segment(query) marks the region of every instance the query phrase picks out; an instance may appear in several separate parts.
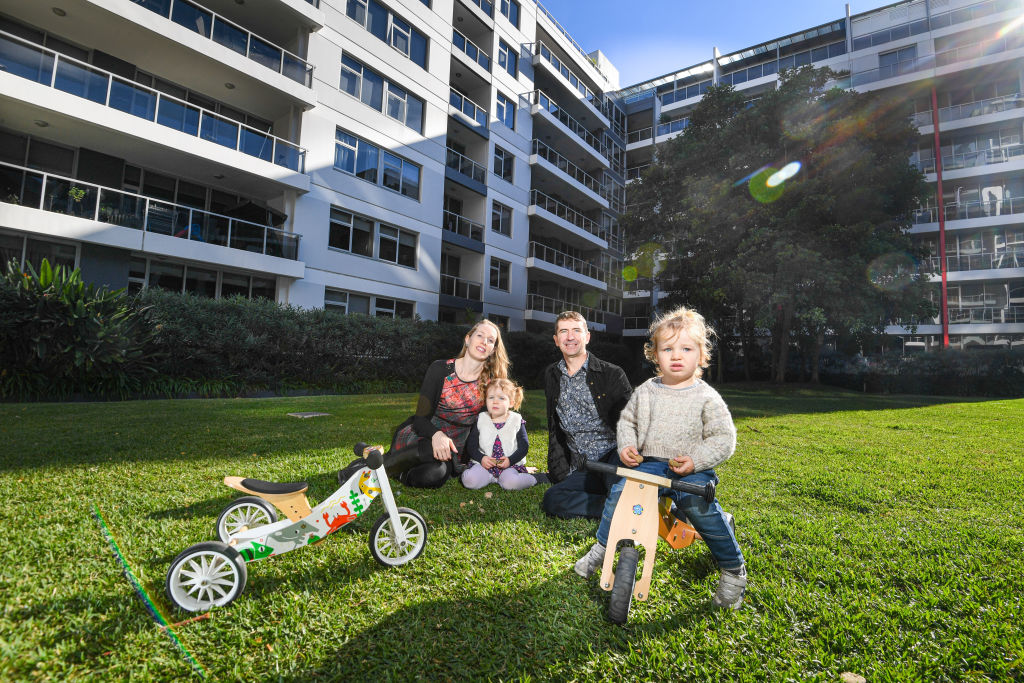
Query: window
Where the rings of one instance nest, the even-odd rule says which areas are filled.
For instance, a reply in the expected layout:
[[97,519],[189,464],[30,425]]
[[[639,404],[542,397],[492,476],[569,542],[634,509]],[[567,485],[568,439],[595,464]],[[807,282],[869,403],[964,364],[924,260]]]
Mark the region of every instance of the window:
[[512,47],[508,45],[505,41],[499,39],[498,60],[499,65],[507,71],[512,77],[518,77],[518,56]]
[[420,166],[388,151],[384,150],[341,129],[336,129],[336,149],[334,167],[338,170],[348,173],[374,184],[381,184],[386,187],[418,201],[420,184]]
[[[387,43],[426,70],[427,48],[427,39],[423,34],[375,0],[347,0],[346,14],[381,40]],[[428,0],[423,2],[429,6]]]
[[373,315],[377,317],[400,318],[413,318],[414,304],[409,302],[327,288],[324,297],[324,308],[343,314],[356,314]]
[[515,27],[519,28],[520,4],[515,0],[501,0],[500,5],[500,11]]
[[512,209],[496,201],[492,201],[491,226],[492,231],[497,232],[506,236],[510,236],[512,228]]
[[499,92],[497,96],[496,116],[500,122],[510,129],[515,129],[515,106],[511,100]]
[[916,45],[911,45],[901,49],[879,54],[879,73],[881,78],[886,78],[913,71],[916,58]]
[[400,122],[419,133],[422,129],[423,109],[423,101],[408,93],[404,89],[389,81],[351,57],[344,55],[342,59],[340,89],[371,107]]
[[510,263],[494,257],[490,258],[490,288],[508,292],[509,290],[509,275]]
[[514,156],[509,152],[501,148],[496,145],[494,153],[493,173],[503,179],[509,182],[513,182],[513,178]]
[[393,227],[381,224],[378,230],[378,259],[413,268],[416,266],[416,234]]
[[332,207],[330,216],[329,247],[368,257],[373,257],[373,246],[371,237],[373,232],[373,222],[368,219]]
[[380,297],[374,297],[373,310],[374,317],[391,318],[413,318],[413,303]]

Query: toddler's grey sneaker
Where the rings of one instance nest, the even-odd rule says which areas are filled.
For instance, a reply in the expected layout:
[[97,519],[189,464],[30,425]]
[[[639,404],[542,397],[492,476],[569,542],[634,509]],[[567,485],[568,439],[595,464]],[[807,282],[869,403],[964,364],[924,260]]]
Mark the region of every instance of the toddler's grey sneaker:
[[718,608],[738,610],[742,604],[748,580],[745,565],[737,570],[722,570],[713,602]]
[[589,551],[575,563],[574,570],[578,575],[584,578],[589,578],[603,564],[606,551],[606,548],[598,542],[595,542]]

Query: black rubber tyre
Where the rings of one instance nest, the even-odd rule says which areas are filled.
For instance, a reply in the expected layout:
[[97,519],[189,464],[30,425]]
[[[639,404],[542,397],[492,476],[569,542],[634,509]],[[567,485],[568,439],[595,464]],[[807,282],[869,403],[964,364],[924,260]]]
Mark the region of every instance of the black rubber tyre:
[[370,552],[376,561],[387,568],[403,565],[417,558],[424,550],[427,538],[427,527],[425,521],[420,514],[410,508],[398,507],[399,518],[407,536],[405,543],[398,545],[394,542],[394,535],[390,518],[386,512],[375,522],[371,530],[369,540]]
[[213,607],[222,607],[230,603],[243,592],[247,581],[247,570],[245,561],[234,548],[218,541],[208,541],[191,546],[178,555],[172,562],[167,575],[166,588],[170,600],[180,609],[190,612],[206,611]]
[[263,499],[256,496],[243,496],[231,502],[220,514],[215,525],[215,535],[222,543],[228,543],[232,534],[236,534],[245,528],[249,529],[273,523],[278,520],[276,511],[272,505]]
[[638,550],[634,547],[624,547],[620,550],[615,572],[615,578],[608,607],[608,617],[611,622],[618,624],[626,623],[631,605],[636,575],[638,569],[639,557]]

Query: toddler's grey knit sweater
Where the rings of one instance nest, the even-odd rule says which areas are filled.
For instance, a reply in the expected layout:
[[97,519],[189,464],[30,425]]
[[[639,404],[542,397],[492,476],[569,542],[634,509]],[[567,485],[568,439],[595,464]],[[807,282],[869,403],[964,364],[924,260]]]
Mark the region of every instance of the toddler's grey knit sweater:
[[628,446],[635,446],[645,459],[666,460],[682,455],[690,456],[697,471],[711,469],[726,461],[734,453],[736,442],[736,431],[728,408],[718,392],[701,380],[688,387],[676,389],[664,386],[660,378],[651,378],[636,389],[621,414],[617,427],[617,444],[620,452]]

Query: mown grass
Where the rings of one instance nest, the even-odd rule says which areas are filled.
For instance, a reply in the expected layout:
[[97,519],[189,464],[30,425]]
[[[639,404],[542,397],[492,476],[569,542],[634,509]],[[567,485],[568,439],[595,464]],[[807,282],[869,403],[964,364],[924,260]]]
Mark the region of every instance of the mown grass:
[[[576,679],[695,680],[836,680],[847,670],[871,680],[1003,680],[1024,678],[1022,632],[1024,481],[1024,400],[957,401],[920,397],[869,397],[837,391],[724,386],[740,432],[738,454],[721,469],[720,500],[734,514],[752,578],[745,608],[734,614],[709,607],[717,576],[705,547],[659,552],[649,602],[635,603],[627,627],[612,626],[603,617],[608,594],[571,573],[571,564],[591,544],[595,522],[549,520],[538,508],[544,487],[487,498],[451,482],[438,492],[398,488],[400,504],[419,510],[430,523],[430,538],[422,558],[402,568],[384,571],[371,559],[367,545],[368,527],[384,509],[379,505],[326,543],[250,565],[248,588],[236,602],[176,631],[211,679],[352,680]],[[0,518],[5,535],[0,573],[0,680],[187,679],[193,671],[134,594],[90,512],[100,509],[134,573],[171,621],[187,617],[172,610],[162,588],[170,560],[187,545],[212,538],[215,516],[236,494],[219,482],[226,473],[283,481],[307,479],[314,501],[334,491],[334,473],[357,440],[386,441],[391,427],[413,408],[411,395],[385,395],[81,404],[0,404]],[[543,395],[531,392],[525,408],[531,439],[530,464],[545,465]],[[306,410],[328,411],[333,416],[298,421],[285,413]]]

